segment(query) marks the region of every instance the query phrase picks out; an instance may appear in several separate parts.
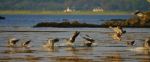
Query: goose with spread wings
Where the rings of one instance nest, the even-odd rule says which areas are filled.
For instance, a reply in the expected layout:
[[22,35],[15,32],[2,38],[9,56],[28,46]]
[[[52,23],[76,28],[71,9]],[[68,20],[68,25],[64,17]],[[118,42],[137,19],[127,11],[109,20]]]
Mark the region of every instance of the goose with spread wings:
[[81,38],[85,39],[84,45],[88,47],[91,47],[94,42],[95,44],[95,40],[88,35],[87,34],[83,37]]
[[80,33],[81,32],[75,31],[72,36],[68,39],[66,43],[68,47],[69,46],[73,46],[73,44],[75,41],[75,40]]

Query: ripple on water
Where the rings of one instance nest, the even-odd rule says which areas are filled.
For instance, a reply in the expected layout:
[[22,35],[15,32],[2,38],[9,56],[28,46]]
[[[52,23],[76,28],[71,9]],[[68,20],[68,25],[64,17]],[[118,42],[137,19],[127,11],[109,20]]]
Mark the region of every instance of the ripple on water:
[[[86,28],[82,29],[83,28],[70,28],[64,28],[66,29],[61,28],[56,32],[1,32],[0,35],[0,62],[41,62],[114,62],[135,62],[150,61],[149,58],[150,58],[149,55],[150,55],[149,51],[144,51],[140,52],[136,51],[128,50],[130,48],[126,46],[126,41],[133,40],[135,40],[136,44],[135,47],[140,46],[140,43],[141,45],[143,41],[141,41],[147,37],[150,37],[150,30],[141,28],[143,29],[138,28],[134,29],[130,28],[126,28],[128,32],[121,37],[123,38],[121,42],[118,42],[112,39],[111,37],[111,33],[112,33],[109,29],[105,28],[88,28],[86,32]],[[22,41],[25,40],[31,39],[32,41],[30,45],[33,46],[28,49],[22,48],[10,48],[6,47],[7,42],[9,37],[14,37],[18,38],[23,39],[23,40],[18,42],[17,45],[20,45]],[[70,48],[63,46],[62,46],[59,44],[65,43],[65,39],[70,37],[73,30],[80,30],[82,31],[80,35],[80,36],[78,36],[75,43],[75,47],[70,47]],[[60,38],[61,41],[60,41],[54,49],[47,49],[40,46],[42,46],[44,42],[46,42],[48,38]],[[96,40],[97,46],[89,47],[84,47],[83,45],[83,41],[84,41],[81,36],[86,34],[87,34],[91,37]],[[69,30],[71,31],[59,32],[61,29],[64,30],[70,29]],[[45,29],[52,31],[49,29],[55,30],[59,29],[51,28]],[[135,31],[137,30],[142,30],[140,31]],[[30,27],[29,30],[31,29]],[[38,29],[40,29],[39,27]],[[44,29],[43,27],[42,29]],[[35,28],[34,30],[36,30]]]

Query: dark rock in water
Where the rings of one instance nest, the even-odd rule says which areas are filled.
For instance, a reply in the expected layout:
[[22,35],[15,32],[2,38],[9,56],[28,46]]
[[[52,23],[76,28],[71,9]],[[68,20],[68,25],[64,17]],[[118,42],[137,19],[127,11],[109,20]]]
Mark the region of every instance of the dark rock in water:
[[5,19],[5,17],[0,16],[0,19]]
[[81,23],[77,21],[69,22],[70,21],[66,21],[62,22],[58,23],[60,22],[41,22],[33,26],[36,27],[100,27],[100,25],[95,24]]
[[102,26],[109,26],[107,27],[112,26],[116,26],[129,27],[145,27],[149,28],[150,26],[150,11],[143,12],[141,11],[135,11],[133,16],[131,18],[124,20],[120,20],[114,19],[109,21],[102,24]]

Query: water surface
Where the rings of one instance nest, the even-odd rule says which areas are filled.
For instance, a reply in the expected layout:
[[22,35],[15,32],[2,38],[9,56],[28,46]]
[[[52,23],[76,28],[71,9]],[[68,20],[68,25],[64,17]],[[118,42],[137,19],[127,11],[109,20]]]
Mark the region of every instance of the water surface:
[[1,15],[7,18],[3,20],[0,20],[0,26],[32,26],[40,22],[60,22],[68,20],[69,21],[78,21],[82,23],[86,23],[99,24],[106,22],[102,20],[118,19],[127,19],[131,17],[131,15]]
[[[136,44],[133,48],[142,46],[143,40],[144,39],[148,37],[150,37],[150,29],[148,28],[125,28],[126,31],[127,29],[127,33],[122,36],[122,40],[121,42],[117,42],[117,41],[112,39],[111,36],[112,32],[110,29],[106,28],[41,28],[21,27],[0,27],[0,62],[149,62],[150,60],[150,53],[148,50],[140,51],[136,51],[128,50],[132,48],[131,47],[127,47],[126,42],[127,41],[131,40],[135,40],[136,42]],[[21,41],[16,44],[19,46],[23,41],[31,39],[32,40],[30,48],[24,48],[16,47],[18,48],[12,48],[6,47],[8,39],[12,37],[15,37],[19,39],[21,39]],[[61,45],[65,43],[65,39],[70,37],[73,31],[79,31],[81,32],[79,36],[77,38],[74,47],[66,47]],[[97,46],[89,47],[80,46],[80,45],[84,45],[83,44],[84,39],[82,39],[82,35],[83,37],[86,33],[96,40]],[[47,41],[48,38],[59,38],[60,40],[60,42],[56,43],[56,47],[53,49],[44,48],[42,47],[43,43]]]

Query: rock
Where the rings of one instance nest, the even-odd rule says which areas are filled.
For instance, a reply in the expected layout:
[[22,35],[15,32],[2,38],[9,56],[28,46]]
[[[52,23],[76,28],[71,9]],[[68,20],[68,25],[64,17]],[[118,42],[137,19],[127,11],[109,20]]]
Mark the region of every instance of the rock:
[[5,17],[1,16],[0,15],[0,19],[5,19]]

